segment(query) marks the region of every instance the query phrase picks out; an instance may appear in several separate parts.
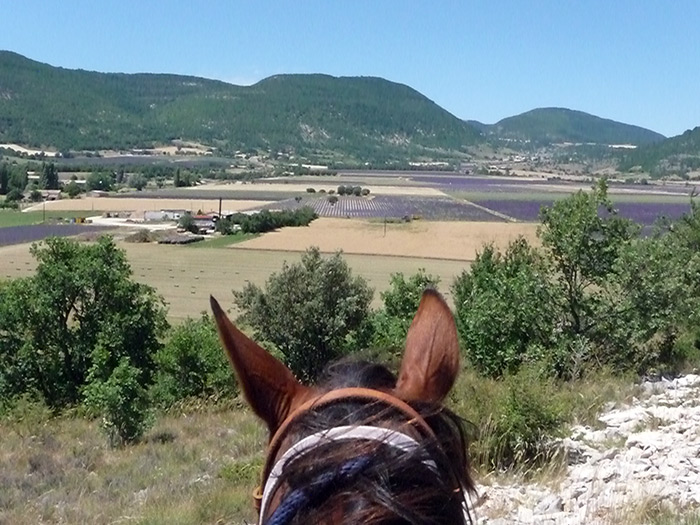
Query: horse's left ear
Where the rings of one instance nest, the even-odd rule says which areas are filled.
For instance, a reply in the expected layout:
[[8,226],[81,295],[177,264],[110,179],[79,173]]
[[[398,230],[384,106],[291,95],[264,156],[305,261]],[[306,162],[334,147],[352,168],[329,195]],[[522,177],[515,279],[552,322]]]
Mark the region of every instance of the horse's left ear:
[[405,350],[395,392],[398,397],[408,401],[422,401],[440,403],[450,391],[459,372],[460,362],[459,346],[455,321],[449,307],[438,292],[430,289],[424,292],[418,310],[408,331]]
[[237,377],[245,398],[258,416],[266,422],[272,437],[282,423],[293,410],[307,399],[310,394],[311,389],[299,383],[287,367],[235,327],[216,300],[211,296],[210,301],[220,337]]

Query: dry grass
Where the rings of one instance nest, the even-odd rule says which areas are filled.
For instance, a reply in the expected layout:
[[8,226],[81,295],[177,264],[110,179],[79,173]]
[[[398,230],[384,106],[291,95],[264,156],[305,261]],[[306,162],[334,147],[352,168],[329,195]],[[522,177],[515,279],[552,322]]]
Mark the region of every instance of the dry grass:
[[483,222],[464,222],[448,221],[442,222],[414,221],[410,223],[386,224],[362,220],[322,218],[312,222],[308,228],[284,228],[278,231],[269,233],[259,238],[236,245],[235,249],[262,249],[300,251],[311,245],[317,246],[324,252],[342,250],[347,254],[384,255],[406,257],[416,257],[473,261],[485,243],[492,242],[503,248],[520,234],[536,245],[536,224]]
[[239,410],[220,410],[205,407],[176,416],[162,417],[143,443],[124,449],[109,448],[95,421],[66,417],[51,419],[32,417],[30,425],[22,418],[0,420],[0,524],[73,523],[124,523],[175,524],[196,523],[239,524],[256,518],[250,495],[257,482],[264,448],[265,432],[250,413]]
[[[63,210],[86,211],[92,210],[111,211],[132,211],[136,212],[153,211],[164,209],[178,209],[187,210],[195,213],[199,210],[206,212],[219,210],[219,199],[190,199],[130,198],[100,197],[86,197],[77,199],[66,199],[55,201],[50,201],[30,207],[25,211],[42,210],[45,205],[46,210]],[[222,209],[228,211],[239,211],[258,207],[269,203],[272,201],[241,200],[225,199],[222,203]]]
[[[204,245],[195,247],[148,244],[118,243],[125,250],[136,280],[155,287],[169,305],[169,317],[172,322],[177,322],[189,316],[194,317],[209,309],[209,295],[214,294],[227,308],[232,306],[232,290],[241,290],[248,281],[262,286],[271,273],[279,271],[284,261],[294,262],[300,259],[301,253],[260,250],[237,250],[230,248],[211,248]],[[390,275],[395,272],[402,272],[407,275],[412,274],[423,268],[429,273],[439,276],[441,280],[441,291],[450,299],[449,288],[453,281],[469,264],[461,261],[397,257],[356,255],[347,254],[345,259],[355,273],[364,277],[375,290],[374,306],[380,306],[379,292],[388,289]],[[32,275],[36,268],[36,263],[29,253],[29,244],[0,247],[0,280]]]

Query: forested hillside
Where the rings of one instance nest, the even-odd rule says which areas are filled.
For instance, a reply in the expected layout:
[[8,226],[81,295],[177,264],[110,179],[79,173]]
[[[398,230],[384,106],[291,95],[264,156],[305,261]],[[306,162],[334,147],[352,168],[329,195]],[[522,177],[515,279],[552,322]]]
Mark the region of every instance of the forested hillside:
[[492,125],[486,125],[475,122],[469,122],[476,127],[483,126],[481,129],[485,136],[508,139],[522,140],[540,144],[548,144],[565,142],[607,144],[647,144],[663,140],[664,136],[653,131],[637,126],[622,123],[588,114],[584,112],[563,108],[539,108],[511,117],[505,118]]
[[671,170],[678,172],[696,171],[700,169],[700,126],[692,130],[688,130],[682,134],[668,139],[658,143],[638,148],[637,150],[626,152],[620,164],[620,169],[624,171],[637,167],[647,171],[662,173]]
[[0,55],[0,141],[61,150],[75,149],[124,148],[164,143],[176,138],[201,142],[225,152],[255,148],[270,150],[331,151],[344,155],[372,158],[407,152],[415,153],[434,148],[459,150],[479,140],[478,132],[410,87],[371,77],[334,77],[323,75],[278,75],[246,87],[195,77],[159,74],[113,74],[64,69],[33,61],[14,53],[2,51]]

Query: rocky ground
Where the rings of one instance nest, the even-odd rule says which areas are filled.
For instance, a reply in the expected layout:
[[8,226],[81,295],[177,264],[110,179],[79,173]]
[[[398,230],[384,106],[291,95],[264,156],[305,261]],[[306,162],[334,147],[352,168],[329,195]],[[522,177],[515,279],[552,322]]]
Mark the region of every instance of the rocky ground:
[[596,429],[580,426],[573,427],[570,438],[561,441],[569,457],[565,475],[546,485],[521,482],[479,486],[480,497],[475,504],[478,523],[495,525],[521,523],[606,525],[639,522],[645,508],[652,506],[662,508],[669,514],[686,514],[700,506],[700,375],[689,375],[675,379],[643,383],[640,396],[628,406],[618,407],[605,412],[600,418],[601,426]]

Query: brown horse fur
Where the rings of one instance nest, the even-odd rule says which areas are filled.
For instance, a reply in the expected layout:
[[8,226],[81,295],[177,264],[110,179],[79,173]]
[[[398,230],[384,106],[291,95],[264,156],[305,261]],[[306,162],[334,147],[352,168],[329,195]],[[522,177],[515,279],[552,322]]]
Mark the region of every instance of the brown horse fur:
[[[353,387],[369,388],[388,394],[410,404],[433,430],[434,438],[420,436],[404,414],[390,405],[356,400],[346,400],[303,413],[284,430],[285,438],[276,456],[306,435],[340,425],[372,425],[392,428],[411,435],[422,443],[420,449],[410,453],[400,452],[386,445],[361,441],[328,443],[291,462],[283,472],[283,482],[271,506],[273,511],[286,492],[307,485],[312,478],[341,464],[350,458],[369,453],[373,459],[372,466],[350,485],[342,487],[317,506],[302,510],[291,523],[314,523],[392,525],[460,524],[466,522],[462,510],[465,500],[464,490],[472,492],[474,488],[466,453],[467,441],[460,419],[441,405],[452,387],[459,370],[459,349],[454,319],[448,306],[436,291],[426,290],[407,335],[406,346],[397,380],[384,366],[361,362],[342,361],[330,366],[317,386],[311,387],[300,384],[287,367],[250,339],[233,325],[214,298],[210,299],[220,336],[246,399],[255,412],[267,425],[272,439],[286,419],[302,405],[332,390]],[[438,465],[437,471],[425,466],[426,457]]]

